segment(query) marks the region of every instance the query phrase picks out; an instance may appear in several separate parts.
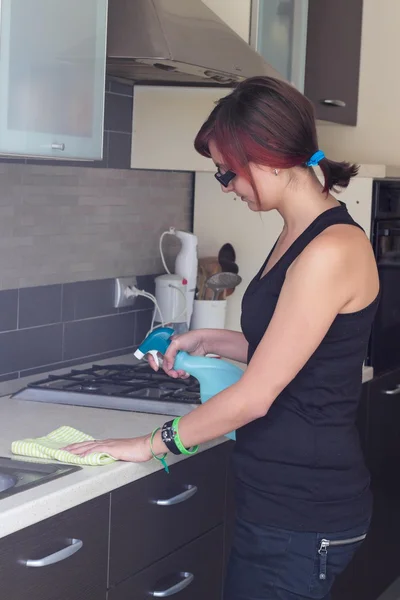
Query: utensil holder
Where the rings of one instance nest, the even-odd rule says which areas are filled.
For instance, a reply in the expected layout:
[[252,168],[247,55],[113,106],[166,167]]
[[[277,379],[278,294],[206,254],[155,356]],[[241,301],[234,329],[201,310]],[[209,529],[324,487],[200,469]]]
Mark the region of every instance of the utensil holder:
[[226,312],[227,300],[194,300],[193,310],[190,329],[214,328],[219,329],[224,329],[225,327]]

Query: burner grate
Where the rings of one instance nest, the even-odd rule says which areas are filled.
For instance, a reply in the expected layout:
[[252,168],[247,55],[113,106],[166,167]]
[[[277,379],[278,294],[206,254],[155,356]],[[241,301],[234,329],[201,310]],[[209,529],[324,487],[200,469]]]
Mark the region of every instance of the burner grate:
[[116,365],[94,365],[87,369],[72,369],[69,373],[58,376],[52,375],[46,378],[29,384],[28,388],[43,390],[82,394],[87,394],[100,396],[124,397],[155,400],[167,400],[171,402],[193,403],[200,404],[199,382],[191,376],[187,379],[172,379],[163,372],[154,372],[147,364],[141,363],[133,366],[120,364]]

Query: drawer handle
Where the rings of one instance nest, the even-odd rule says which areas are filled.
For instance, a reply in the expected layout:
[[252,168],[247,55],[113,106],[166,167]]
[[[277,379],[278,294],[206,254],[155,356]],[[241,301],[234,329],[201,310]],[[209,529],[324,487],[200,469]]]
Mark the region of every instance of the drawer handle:
[[71,542],[64,548],[58,551],[43,558],[36,560],[28,560],[22,562],[28,567],[44,567],[62,561],[71,556],[77,552],[81,549],[83,545],[83,541],[78,539],[74,538],[68,541]]
[[65,149],[65,144],[63,143],[52,143],[51,145],[51,149],[54,150],[64,151]]
[[387,395],[395,395],[400,394],[400,385],[393,389],[384,390],[383,393]]
[[153,501],[153,503],[159,506],[169,506],[173,505],[178,504],[187,500],[196,494],[198,490],[197,486],[193,485],[187,485],[185,490],[179,494],[170,498],[164,499],[158,499]]
[[346,107],[346,103],[344,101],[337,99],[324,99],[320,100],[320,102],[321,104],[326,105],[344,108]]
[[163,598],[171,596],[176,594],[188,587],[192,583],[194,579],[194,575],[189,572],[180,572],[179,575],[182,578],[179,582],[168,588],[161,590],[157,589],[148,593],[152,596],[159,598]]

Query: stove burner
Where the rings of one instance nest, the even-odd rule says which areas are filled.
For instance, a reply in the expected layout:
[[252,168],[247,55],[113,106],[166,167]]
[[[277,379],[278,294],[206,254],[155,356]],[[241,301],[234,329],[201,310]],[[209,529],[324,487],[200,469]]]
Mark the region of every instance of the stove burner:
[[147,363],[140,363],[136,365],[94,365],[88,369],[72,369],[69,373],[59,376],[51,375],[46,379],[29,384],[27,388],[58,391],[68,393],[95,395],[101,397],[109,396],[116,397],[125,397],[150,400],[156,400],[187,404],[200,404],[199,382],[193,377],[180,380],[172,379],[162,371],[154,372]]

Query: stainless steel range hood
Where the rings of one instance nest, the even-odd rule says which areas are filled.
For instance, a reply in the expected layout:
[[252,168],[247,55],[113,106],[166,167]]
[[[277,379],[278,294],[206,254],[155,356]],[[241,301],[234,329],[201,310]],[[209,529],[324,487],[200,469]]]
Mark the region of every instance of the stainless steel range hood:
[[258,75],[268,75],[273,77],[282,78],[269,64],[200,0],[109,0],[107,67],[108,74],[141,83],[193,84],[200,85],[229,85],[248,77]]

